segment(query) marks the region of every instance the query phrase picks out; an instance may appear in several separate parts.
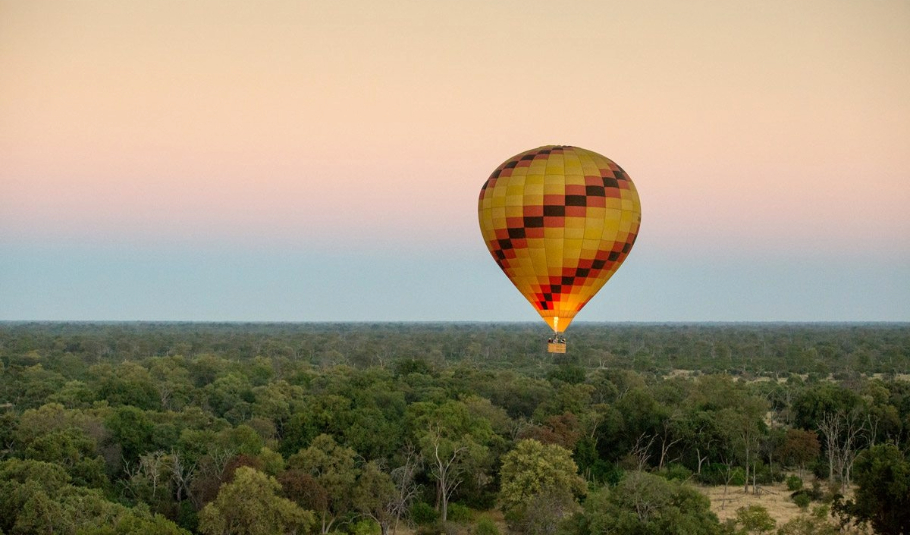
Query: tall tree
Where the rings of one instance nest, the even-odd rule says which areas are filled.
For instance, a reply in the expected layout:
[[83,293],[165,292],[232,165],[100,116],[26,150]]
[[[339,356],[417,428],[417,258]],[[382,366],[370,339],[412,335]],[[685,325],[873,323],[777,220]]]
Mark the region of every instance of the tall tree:
[[419,432],[419,442],[423,457],[428,465],[430,475],[436,483],[438,507],[442,521],[447,521],[449,502],[456,491],[470,474],[477,478],[485,473],[489,457],[489,443],[494,436],[489,421],[474,415],[462,401],[448,401],[440,405],[425,404],[415,409],[424,412],[417,417],[417,425],[423,427]]
[[293,502],[277,495],[281,487],[275,479],[248,467],[241,467],[236,471],[234,481],[223,486],[215,500],[207,505],[199,514],[199,530],[206,535],[267,535],[282,534],[293,535],[305,533],[314,520],[312,513],[303,509]]
[[675,481],[668,481],[658,476],[644,472],[630,472],[615,488],[605,488],[593,493],[586,501],[584,507],[590,533],[614,535],[686,535],[690,534],[713,535],[721,533],[721,527],[715,515],[711,512],[708,498],[687,484]]
[[356,508],[363,514],[373,519],[379,524],[382,535],[394,534],[402,516],[408,509],[418,493],[419,487],[414,480],[420,463],[419,455],[415,449],[408,447],[403,454],[403,464],[388,473],[383,471],[379,462],[372,461],[364,466],[359,477],[354,498]]
[[350,449],[337,444],[331,436],[323,434],[316,437],[309,447],[290,457],[287,464],[290,469],[297,469],[312,477],[313,482],[319,487],[311,492],[321,494],[319,488],[324,492],[325,499],[318,502],[321,506],[316,511],[320,518],[321,533],[328,533],[338,518],[353,509],[352,498],[359,472],[355,462],[356,453]]
[[356,508],[360,513],[373,520],[380,526],[382,535],[387,535],[398,520],[396,504],[397,490],[391,476],[382,470],[377,462],[373,461],[366,464],[363,468],[354,492],[353,502]]
[[829,479],[834,480],[834,475],[841,484],[849,487],[853,465],[861,447],[867,443],[870,429],[868,419],[856,409],[847,412],[839,411],[832,413],[826,413],[818,425],[825,442],[825,447],[829,462]]
[[516,526],[526,531],[535,526],[534,531],[547,530],[546,526],[553,526],[564,516],[571,513],[577,505],[577,498],[586,494],[586,485],[577,468],[570,451],[556,444],[545,444],[533,439],[519,441],[515,449],[504,455],[502,461],[500,498],[504,508]]
[[870,448],[860,453],[856,460],[856,478],[857,488],[853,500],[835,505],[835,510],[843,517],[870,523],[876,533],[887,535],[898,535],[910,533],[910,459],[895,446],[890,444],[882,444]]
[[794,429],[787,429],[783,444],[779,453],[783,460],[791,466],[797,466],[799,470],[799,476],[802,477],[802,473],[805,467],[817,458],[821,450],[818,435],[813,431]]

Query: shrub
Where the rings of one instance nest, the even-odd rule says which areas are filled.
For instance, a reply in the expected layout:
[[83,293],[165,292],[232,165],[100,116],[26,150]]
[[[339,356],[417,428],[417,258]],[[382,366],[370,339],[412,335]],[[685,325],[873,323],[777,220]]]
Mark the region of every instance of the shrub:
[[777,532],[778,535],[839,535],[840,531],[839,526],[804,515],[800,516],[792,519],[779,528]]
[[471,510],[467,507],[458,503],[448,503],[447,514],[447,521],[459,523],[470,523],[472,516]]
[[[728,467],[720,463],[711,463],[710,465],[703,467],[701,475],[698,479],[701,483],[712,485],[722,485],[727,482],[728,472]],[[741,467],[732,467],[731,477],[729,484],[733,486],[743,485],[745,482],[745,470]]]
[[823,504],[812,508],[812,514],[813,518],[823,522],[828,516],[830,512],[830,506]]
[[843,498],[842,487],[840,483],[832,481],[830,481],[827,486],[827,490],[821,495],[820,499],[827,503],[835,502],[833,501]]
[[780,471],[780,470],[778,466],[778,470],[773,472],[773,476],[772,478],[774,482],[775,483],[779,483],[784,482],[786,477],[783,472]]
[[803,480],[799,477],[795,475],[791,475],[786,478],[786,483],[788,490],[793,491],[797,491],[803,488]]
[[493,509],[496,505],[496,501],[499,493],[492,490],[488,489],[470,493],[465,496],[460,497],[460,503],[474,510],[488,510]]
[[811,488],[810,497],[814,500],[819,500],[822,498],[823,494],[820,481],[817,479],[813,481],[812,490]]
[[445,535],[445,528],[440,521],[432,524],[426,525],[422,525],[418,526],[415,532],[416,535]]
[[732,478],[729,485],[738,486],[745,484],[745,470],[741,467],[735,467],[732,471]]
[[622,479],[624,475],[624,471],[619,465],[605,461],[601,459],[597,459],[589,468],[589,479],[601,484],[612,486],[617,485]]
[[179,526],[192,532],[196,532],[198,528],[198,514],[188,499],[180,502],[178,508],[176,521]]
[[371,519],[365,519],[355,523],[351,528],[351,535],[378,535],[381,533],[381,529],[378,523]]
[[711,463],[704,466],[699,474],[695,475],[698,482],[709,485],[724,484],[721,480],[721,475],[726,467],[719,463]]
[[791,495],[793,500],[797,506],[804,510],[808,508],[812,500],[808,492],[804,490],[799,491],[795,492]]
[[748,505],[737,509],[736,514],[736,521],[743,526],[743,529],[749,533],[764,533],[769,532],[775,528],[776,522],[770,515],[765,507],[758,505]]
[[676,463],[670,463],[666,469],[659,474],[668,480],[687,481],[692,475],[692,471],[680,464]]
[[500,535],[500,531],[494,521],[488,515],[481,515],[479,518],[473,531],[473,535]]
[[[769,485],[775,483],[775,475],[771,466],[759,461],[754,466],[754,476],[757,483],[763,485]],[[750,480],[754,477],[750,472]],[[778,481],[782,481],[781,477]]]
[[415,502],[410,509],[410,517],[411,521],[418,525],[431,525],[436,523],[439,518],[439,513],[430,505],[424,502]]
[[809,467],[816,479],[827,479],[829,472],[829,466],[828,461],[820,457],[813,463]]

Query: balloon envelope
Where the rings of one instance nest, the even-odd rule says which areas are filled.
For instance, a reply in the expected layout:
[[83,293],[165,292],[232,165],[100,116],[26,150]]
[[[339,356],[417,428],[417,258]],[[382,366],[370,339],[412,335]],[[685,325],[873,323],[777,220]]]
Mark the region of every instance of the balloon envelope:
[[611,160],[594,152],[572,146],[544,146],[515,155],[496,168],[481,189],[479,200],[479,221],[485,243],[498,265],[554,331],[564,331],[575,316],[612,276],[628,255],[638,234],[641,217],[640,200],[634,184],[625,172]]

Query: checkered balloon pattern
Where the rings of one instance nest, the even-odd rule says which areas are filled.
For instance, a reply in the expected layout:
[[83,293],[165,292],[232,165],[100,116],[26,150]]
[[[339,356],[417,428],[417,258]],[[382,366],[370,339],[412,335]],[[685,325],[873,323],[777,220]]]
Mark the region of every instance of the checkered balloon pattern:
[[515,155],[496,168],[481,189],[479,200],[479,222],[486,245],[498,265],[554,331],[564,331],[575,316],[612,276],[628,255],[638,234],[641,217],[640,199],[632,181],[620,167],[604,156],[581,148],[568,146],[544,146]]

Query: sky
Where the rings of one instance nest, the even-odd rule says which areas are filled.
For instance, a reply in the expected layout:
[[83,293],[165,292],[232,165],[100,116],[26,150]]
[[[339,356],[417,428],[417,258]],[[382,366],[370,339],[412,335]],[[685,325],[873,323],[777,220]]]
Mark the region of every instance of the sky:
[[642,1],[428,0],[371,1],[105,0],[0,0],[0,320],[349,321],[536,321],[537,315],[496,266],[485,247],[477,223],[477,196],[492,169],[514,154],[546,144],[575,145],[599,152],[621,165],[637,185],[642,204],[642,226],[635,247],[621,269],[577,317],[578,322],[761,321],[910,321],[910,2],[903,0]]

